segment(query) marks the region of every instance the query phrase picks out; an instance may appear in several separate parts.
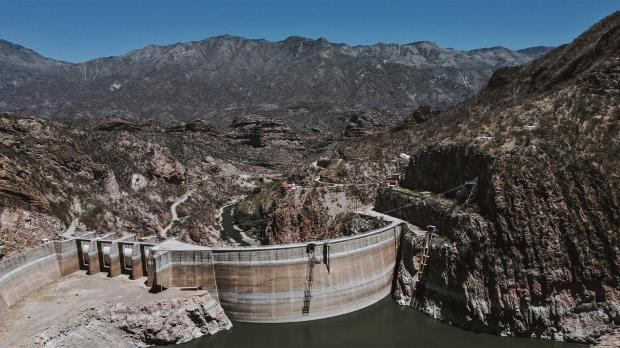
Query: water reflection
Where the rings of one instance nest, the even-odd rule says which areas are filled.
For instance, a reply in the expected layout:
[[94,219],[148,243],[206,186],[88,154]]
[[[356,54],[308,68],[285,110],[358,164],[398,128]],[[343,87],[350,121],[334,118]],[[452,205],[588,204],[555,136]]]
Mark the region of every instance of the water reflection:
[[232,330],[196,340],[182,345],[174,346],[179,348],[216,347],[334,347],[494,347],[539,347],[572,348],[584,346],[544,340],[525,338],[509,338],[486,334],[480,334],[460,329],[433,319],[413,309],[401,307],[388,296],[376,304],[360,311],[337,317],[307,322],[280,324],[252,324],[235,322]]

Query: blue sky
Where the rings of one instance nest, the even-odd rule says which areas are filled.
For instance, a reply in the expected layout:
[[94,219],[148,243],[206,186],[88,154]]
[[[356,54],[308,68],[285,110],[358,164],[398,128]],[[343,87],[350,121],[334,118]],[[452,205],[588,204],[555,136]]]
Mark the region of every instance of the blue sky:
[[165,0],[0,0],[0,38],[31,48],[46,56],[67,61],[78,62],[102,56],[117,55],[151,44],[167,44],[183,41],[198,40],[225,33],[247,37],[280,40],[292,35],[298,35],[313,38],[325,37],[332,41],[353,44],[368,44],[378,42],[406,43],[423,40],[435,41],[442,47],[469,49],[501,45],[513,49],[517,49],[536,45],[556,45],[567,43],[594,23],[616,10],[620,10],[620,0],[411,0],[407,1],[391,0],[376,1],[364,0],[221,0],[217,1]]

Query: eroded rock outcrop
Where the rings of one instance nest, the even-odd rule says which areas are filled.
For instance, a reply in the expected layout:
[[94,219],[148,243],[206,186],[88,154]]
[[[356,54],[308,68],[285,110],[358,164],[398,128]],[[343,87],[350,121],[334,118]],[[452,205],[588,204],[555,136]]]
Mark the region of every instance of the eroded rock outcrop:
[[151,161],[149,174],[154,176],[163,178],[167,182],[175,184],[180,184],[185,178],[186,173],[184,166],[171,156],[159,149],[155,149],[153,157]]
[[109,347],[131,347],[158,344],[177,344],[186,342],[205,335],[211,335],[221,331],[230,329],[232,324],[221,307],[209,293],[189,297],[171,299],[140,305],[126,305],[119,303],[113,305],[87,309],[78,317],[56,327],[50,328],[37,335],[36,343],[48,348],[55,347],[78,347],[98,345]]
[[359,137],[365,135],[369,135],[379,131],[384,127],[383,120],[382,121],[383,115],[376,112],[367,112],[361,112],[357,113],[350,117],[345,130],[344,135],[347,137]]
[[401,240],[394,282],[392,290],[392,295],[397,302],[402,305],[411,305],[412,301],[414,283],[419,273],[420,268],[421,254],[423,247],[424,238],[416,235],[403,227]]
[[45,242],[59,237],[59,233],[65,229],[66,225],[59,219],[37,211],[31,211],[16,207],[3,207],[0,210],[0,260],[5,257],[14,255],[20,252],[37,246]]
[[362,206],[360,198],[356,196],[356,192],[351,192],[347,188],[331,189],[318,187],[311,189],[307,188],[282,192],[279,196],[263,201],[260,209],[265,228],[262,237],[263,244],[278,244],[293,243],[327,239],[358,234],[385,226],[387,222],[373,217],[356,213]]
[[228,134],[228,137],[247,145],[254,147],[264,147],[272,145],[291,147],[299,147],[299,138],[285,123],[261,116],[241,116],[234,119],[231,126],[234,130]]
[[285,197],[273,202],[271,206],[265,209],[266,213],[265,229],[263,240],[266,244],[281,244],[329,238],[330,232],[334,233],[330,227],[333,222],[328,209],[325,205],[320,193],[316,192],[293,192],[286,195]]
[[49,211],[49,202],[45,195],[30,185],[28,178],[28,172],[17,165],[6,156],[0,154],[0,201],[6,204],[9,200],[23,207],[31,207]]
[[143,126],[138,121],[130,119],[114,117],[104,118],[101,120],[96,122],[95,126],[93,128],[94,130],[103,131],[116,131],[137,132],[142,130]]
[[166,131],[170,133],[186,132],[190,132],[205,133],[212,135],[216,135],[217,131],[214,126],[210,123],[201,119],[197,119],[190,122],[177,124],[166,128]]

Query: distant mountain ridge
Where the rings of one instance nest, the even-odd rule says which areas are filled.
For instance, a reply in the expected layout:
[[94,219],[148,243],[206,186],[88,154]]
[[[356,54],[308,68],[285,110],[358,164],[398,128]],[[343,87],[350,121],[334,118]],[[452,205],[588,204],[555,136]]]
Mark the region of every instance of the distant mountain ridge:
[[325,37],[316,40],[295,36],[273,42],[261,39],[247,39],[235,36],[223,35],[203,40],[162,46],[150,45],[119,56],[105,57],[75,64],[46,58],[32,50],[0,39],[0,110],[11,111],[18,110],[54,118],[93,117],[115,115],[177,119],[204,118],[220,118],[232,113],[237,114],[249,112],[330,109],[353,105],[386,110],[409,110],[421,105],[445,107],[472,95],[485,86],[492,73],[498,68],[523,64],[549,51],[548,47],[536,47],[515,51],[500,47],[463,51],[440,47],[429,41],[400,44],[349,45],[329,42]]

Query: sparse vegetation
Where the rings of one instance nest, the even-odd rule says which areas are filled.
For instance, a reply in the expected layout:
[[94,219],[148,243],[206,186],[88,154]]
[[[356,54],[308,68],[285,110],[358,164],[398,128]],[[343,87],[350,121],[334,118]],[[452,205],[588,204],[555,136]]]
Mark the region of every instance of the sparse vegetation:
[[262,235],[265,228],[264,213],[261,207],[257,208],[255,212],[251,213],[246,210],[243,205],[237,204],[234,209],[232,217],[235,224],[244,231],[256,237],[260,237]]

